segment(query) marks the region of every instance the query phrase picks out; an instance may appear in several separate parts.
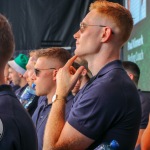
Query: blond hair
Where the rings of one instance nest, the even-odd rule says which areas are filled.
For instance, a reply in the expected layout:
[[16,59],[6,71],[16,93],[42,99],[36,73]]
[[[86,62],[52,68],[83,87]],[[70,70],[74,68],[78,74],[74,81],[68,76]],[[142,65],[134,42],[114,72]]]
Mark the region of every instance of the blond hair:
[[58,60],[62,65],[62,66],[66,64],[67,61],[71,58],[71,54],[66,49],[59,47],[50,47],[52,48],[42,49],[38,52],[38,58],[41,57],[54,58]]

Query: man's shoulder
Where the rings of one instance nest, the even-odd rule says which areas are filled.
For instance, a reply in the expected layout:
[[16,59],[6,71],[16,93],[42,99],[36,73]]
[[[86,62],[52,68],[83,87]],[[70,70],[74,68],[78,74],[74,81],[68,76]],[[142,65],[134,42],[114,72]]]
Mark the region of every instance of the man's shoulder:
[[[28,149],[35,149],[36,145],[37,145],[37,141],[36,134],[33,124],[31,120],[28,115],[23,116],[19,114],[15,116],[16,115],[4,114],[0,114],[0,148],[0,150],[2,146],[3,148],[1,149],[11,149],[14,145],[15,147],[15,149],[23,149],[21,150]],[[20,115],[22,117],[17,117]],[[31,146],[33,148],[28,148]]]
[[139,89],[138,90],[139,95],[146,96],[148,96],[150,99],[150,91],[143,91]]
[[6,114],[12,110],[13,106],[17,104],[18,105],[19,105],[19,101],[15,95],[13,91],[12,93],[12,90],[6,88],[5,90],[5,88],[2,90],[0,90],[0,110],[1,114],[3,111],[7,113]]
[[138,90],[138,92],[140,97],[141,103],[145,102],[150,103],[150,91],[144,91]]
[[2,84],[4,85],[0,85],[0,95],[2,95],[6,93],[12,93],[12,87],[10,85]]
[[0,119],[2,116],[5,121],[5,119],[11,122],[12,120],[18,122],[15,120],[19,120],[19,122],[23,122],[27,120],[28,123],[28,121],[30,122],[31,120],[28,114],[19,101],[15,95],[11,90],[1,90],[0,93]]

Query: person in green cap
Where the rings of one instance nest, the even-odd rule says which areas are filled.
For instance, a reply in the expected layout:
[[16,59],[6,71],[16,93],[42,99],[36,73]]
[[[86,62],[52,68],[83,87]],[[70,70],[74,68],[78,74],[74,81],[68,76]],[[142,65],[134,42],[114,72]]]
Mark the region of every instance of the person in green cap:
[[23,76],[26,71],[26,66],[28,62],[29,58],[24,54],[20,54],[13,60],[8,61],[9,67],[10,65],[9,72],[9,77],[12,81],[14,85],[17,85],[21,87],[19,89],[15,91],[15,93],[18,99],[20,99],[20,97],[23,92],[27,86],[28,85],[26,80],[27,79],[23,77],[25,76]]

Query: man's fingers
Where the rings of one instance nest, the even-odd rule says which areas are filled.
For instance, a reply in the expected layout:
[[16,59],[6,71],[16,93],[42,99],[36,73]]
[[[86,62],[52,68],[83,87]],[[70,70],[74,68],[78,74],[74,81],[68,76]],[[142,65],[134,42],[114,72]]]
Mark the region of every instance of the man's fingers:
[[71,75],[75,74],[76,70],[73,66],[70,66],[70,74],[73,74]]
[[80,66],[76,71],[74,75],[74,80],[77,80],[78,78],[81,74],[84,69],[85,69],[84,66]]
[[68,60],[64,67],[70,68],[68,67],[72,66],[73,63],[77,57],[78,56],[74,56]]

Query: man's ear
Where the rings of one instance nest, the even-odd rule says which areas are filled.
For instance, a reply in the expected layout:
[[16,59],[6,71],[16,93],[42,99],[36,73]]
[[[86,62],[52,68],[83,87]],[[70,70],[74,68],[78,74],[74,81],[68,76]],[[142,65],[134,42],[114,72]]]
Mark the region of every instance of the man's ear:
[[134,79],[134,75],[130,73],[128,73],[129,76],[132,81]]
[[56,77],[58,70],[53,70],[53,80],[57,81],[56,80]]
[[23,76],[23,75],[19,73],[18,74],[18,75],[21,79]]
[[112,32],[111,28],[107,27],[104,27],[102,31],[103,31],[102,37],[101,41],[103,42],[107,42],[110,38],[112,34]]

